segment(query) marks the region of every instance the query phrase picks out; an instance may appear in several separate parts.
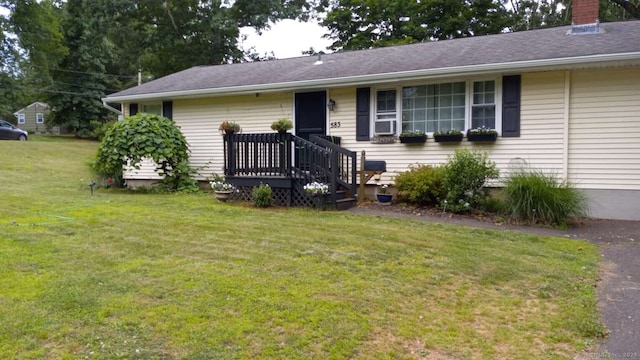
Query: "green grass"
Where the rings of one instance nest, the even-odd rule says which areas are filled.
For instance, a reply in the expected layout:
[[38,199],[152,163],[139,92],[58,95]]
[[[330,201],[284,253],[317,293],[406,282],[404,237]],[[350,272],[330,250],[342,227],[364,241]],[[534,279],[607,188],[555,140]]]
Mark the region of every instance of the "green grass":
[[571,358],[604,333],[598,319],[594,285],[597,279],[598,249],[580,241],[386,218],[361,216],[345,212],[320,212],[302,209],[256,209],[249,205],[217,203],[210,194],[140,194],[101,189],[92,197],[87,184],[93,180],[86,165],[95,153],[97,143],[70,139],[37,141],[36,137],[27,142],[1,142],[0,185],[0,358],[41,359],[243,359],[417,359]]

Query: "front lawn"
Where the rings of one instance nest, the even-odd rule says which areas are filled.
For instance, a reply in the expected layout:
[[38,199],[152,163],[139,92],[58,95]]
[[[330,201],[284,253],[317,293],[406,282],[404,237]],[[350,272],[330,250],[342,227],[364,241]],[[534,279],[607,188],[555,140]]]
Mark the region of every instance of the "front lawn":
[[0,141],[0,282],[0,358],[41,359],[338,359],[423,359],[571,358],[591,345],[604,331],[598,320],[594,285],[597,280],[598,249],[581,241],[358,215],[347,212],[320,212],[302,209],[255,209],[250,206],[218,203],[208,194],[138,194],[100,188],[92,197],[87,184],[93,181],[86,164],[95,153],[98,143],[68,139],[57,141],[30,141],[22,142]]

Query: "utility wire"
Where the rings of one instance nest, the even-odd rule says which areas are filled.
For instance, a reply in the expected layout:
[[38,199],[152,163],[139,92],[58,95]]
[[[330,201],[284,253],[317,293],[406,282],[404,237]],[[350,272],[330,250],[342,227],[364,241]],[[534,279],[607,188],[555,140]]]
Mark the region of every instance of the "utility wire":
[[19,86],[15,86],[11,88],[0,88],[0,90],[6,90],[10,91],[18,89],[17,88],[29,90],[43,92],[59,94],[64,94],[81,96],[92,97],[98,97],[99,99],[99,96],[92,95],[84,93],[72,92],[67,91],[63,91],[44,89],[33,88],[29,87]]
[[50,68],[42,66],[30,64],[29,66],[34,67],[40,68],[47,69],[50,71],[55,71],[66,72],[82,74],[93,75],[107,76],[123,78],[128,79],[134,79],[138,76],[136,75],[121,75],[102,73],[88,72],[73,70],[62,69],[56,68]]

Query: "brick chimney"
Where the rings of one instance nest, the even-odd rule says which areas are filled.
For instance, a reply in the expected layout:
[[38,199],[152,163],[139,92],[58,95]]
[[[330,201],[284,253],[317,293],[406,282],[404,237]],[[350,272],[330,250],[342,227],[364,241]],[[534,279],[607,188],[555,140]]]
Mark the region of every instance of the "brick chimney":
[[573,35],[588,34],[599,33],[599,22],[598,18],[599,12],[599,0],[572,0],[572,28],[570,33]]

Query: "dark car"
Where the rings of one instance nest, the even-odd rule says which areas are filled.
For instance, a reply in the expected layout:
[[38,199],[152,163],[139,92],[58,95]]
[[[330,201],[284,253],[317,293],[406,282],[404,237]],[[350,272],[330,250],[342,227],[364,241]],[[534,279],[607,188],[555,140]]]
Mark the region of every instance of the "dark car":
[[12,124],[4,120],[0,120],[0,140],[17,140],[26,141],[28,138],[28,132],[18,128]]

